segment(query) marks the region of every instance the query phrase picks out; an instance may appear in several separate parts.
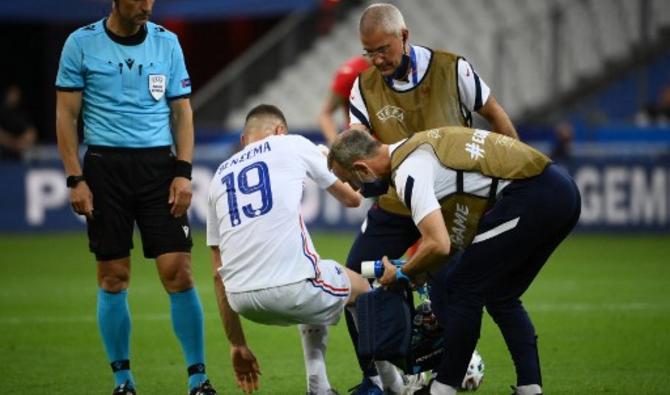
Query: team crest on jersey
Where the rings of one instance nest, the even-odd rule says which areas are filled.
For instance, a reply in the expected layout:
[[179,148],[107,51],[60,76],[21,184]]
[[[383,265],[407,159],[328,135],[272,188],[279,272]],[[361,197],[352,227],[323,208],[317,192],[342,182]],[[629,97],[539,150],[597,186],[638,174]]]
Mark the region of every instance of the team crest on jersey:
[[375,114],[380,121],[384,122],[392,118],[396,119],[402,123],[404,119],[404,112],[401,108],[391,105],[387,105]]
[[149,90],[152,97],[157,101],[161,99],[164,95],[166,90],[166,76],[161,74],[149,74]]

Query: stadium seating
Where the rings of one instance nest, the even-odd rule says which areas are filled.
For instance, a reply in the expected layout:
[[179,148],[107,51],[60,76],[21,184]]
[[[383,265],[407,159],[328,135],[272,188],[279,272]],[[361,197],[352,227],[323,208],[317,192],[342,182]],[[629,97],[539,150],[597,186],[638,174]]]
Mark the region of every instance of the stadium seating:
[[[557,0],[553,1],[515,0],[502,2],[485,0],[420,0],[420,6],[413,0],[394,1],[403,12],[410,30],[412,43],[447,49],[464,56],[471,61],[482,78],[490,84],[496,95],[513,117],[551,101],[555,96],[573,89],[584,80],[605,72],[612,63],[633,56],[633,49],[649,45],[670,28],[670,3],[666,0],[649,0],[646,14],[641,1]],[[225,129],[240,129],[248,107],[261,102],[276,103],[282,107],[293,130],[316,130],[316,118],[328,90],[332,75],[342,62],[361,51],[358,39],[358,19],[366,3],[351,11],[330,33],[319,38],[311,50],[305,52],[292,67],[284,69],[279,77],[264,86],[259,94],[246,98],[222,120]]]

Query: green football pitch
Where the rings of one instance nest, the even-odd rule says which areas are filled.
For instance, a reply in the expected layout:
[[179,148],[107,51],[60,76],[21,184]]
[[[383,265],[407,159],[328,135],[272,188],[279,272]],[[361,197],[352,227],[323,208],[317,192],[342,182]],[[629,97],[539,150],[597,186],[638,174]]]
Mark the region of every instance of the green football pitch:
[[[604,236],[576,235],[569,238],[551,258],[523,299],[538,331],[545,390],[549,394],[670,394],[670,236]],[[100,341],[95,318],[95,266],[82,234],[37,235],[1,235],[0,292],[0,394],[110,394],[112,386],[111,375]],[[140,248],[136,248],[133,255],[133,273],[129,296],[133,323],[131,352],[132,364],[139,395],[186,394],[186,375],[179,346],[172,333],[167,296],[161,288],[152,262],[141,257]],[[261,326],[244,322],[247,338],[261,365],[261,394],[301,394],[306,390],[298,329]],[[217,312],[210,272],[209,253],[204,246],[204,234],[195,234],[194,270],[205,313],[208,374],[221,394],[241,393],[233,384],[227,344]],[[478,394],[509,394],[509,385],[515,383],[514,369],[501,336],[486,314],[478,347],[486,364],[485,380]],[[343,393],[361,379],[343,321],[331,330],[327,360],[329,376],[334,387]],[[350,234],[314,233],[314,239],[321,256],[343,261],[352,239]]]

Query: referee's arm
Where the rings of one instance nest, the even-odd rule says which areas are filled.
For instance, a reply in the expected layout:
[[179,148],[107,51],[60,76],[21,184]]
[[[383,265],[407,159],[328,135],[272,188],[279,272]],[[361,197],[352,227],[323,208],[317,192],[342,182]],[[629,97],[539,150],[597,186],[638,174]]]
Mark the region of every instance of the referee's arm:
[[66,175],[81,175],[82,171],[78,155],[78,141],[77,126],[79,114],[81,109],[82,95],[82,91],[57,91],[56,122],[57,141],[59,150],[63,163]]
[[170,101],[172,127],[176,150],[177,159],[191,163],[192,161],[194,146],[194,131],[192,111],[189,98],[181,98]]
[[[82,102],[82,91],[58,91],[57,93],[56,118],[56,127],[57,141],[66,176],[78,176],[82,175],[82,170],[78,155],[78,141],[77,124]],[[93,197],[86,181],[82,181],[70,190],[70,198],[71,204],[75,212],[90,218],[93,211]]]
[[190,165],[192,161],[194,146],[194,131],[191,107],[189,98],[180,98],[170,101],[172,130],[175,143],[176,153],[178,161],[188,162],[188,175],[178,174],[173,180],[170,189],[169,199],[168,203],[172,205],[171,210],[171,214],[176,217],[184,215],[190,205],[192,196],[192,190],[190,178]]

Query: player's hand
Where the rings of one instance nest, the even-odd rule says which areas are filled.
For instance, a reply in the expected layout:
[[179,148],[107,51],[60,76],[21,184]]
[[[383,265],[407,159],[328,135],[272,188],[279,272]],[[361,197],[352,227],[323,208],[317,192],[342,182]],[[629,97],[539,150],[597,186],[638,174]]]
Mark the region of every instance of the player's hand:
[[92,219],[93,207],[93,196],[86,182],[81,180],[75,187],[70,189],[70,199],[71,205],[73,209],[77,214],[81,215],[85,215],[88,219]]
[[168,203],[172,205],[170,212],[175,217],[179,217],[185,214],[190,204],[192,196],[192,191],[191,182],[189,179],[182,177],[175,177],[172,182],[170,188],[169,200]]
[[251,351],[247,346],[231,346],[231,359],[237,385],[246,393],[250,394],[259,389],[259,377],[261,373],[259,367],[257,360]]
[[393,284],[397,283],[396,273],[397,267],[391,263],[386,255],[382,258],[382,262],[384,266],[384,271],[382,277],[378,280],[380,284],[386,287],[392,286]]

